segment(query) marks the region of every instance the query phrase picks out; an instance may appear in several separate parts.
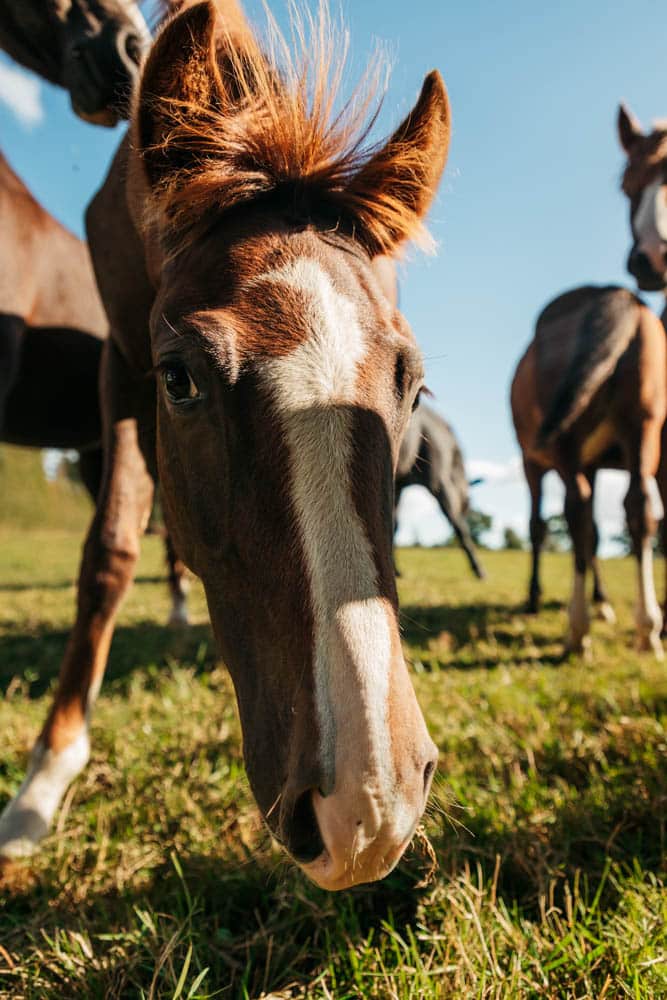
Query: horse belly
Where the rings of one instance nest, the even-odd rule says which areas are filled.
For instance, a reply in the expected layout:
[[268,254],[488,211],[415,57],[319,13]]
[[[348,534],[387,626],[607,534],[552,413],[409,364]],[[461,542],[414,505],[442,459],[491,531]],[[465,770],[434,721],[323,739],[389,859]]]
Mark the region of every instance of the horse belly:
[[580,456],[582,465],[586,466],[594,464],[615,443],[617,435],[615,427],[611,421],[605,420],[596,426],[583,440],[580,447]]

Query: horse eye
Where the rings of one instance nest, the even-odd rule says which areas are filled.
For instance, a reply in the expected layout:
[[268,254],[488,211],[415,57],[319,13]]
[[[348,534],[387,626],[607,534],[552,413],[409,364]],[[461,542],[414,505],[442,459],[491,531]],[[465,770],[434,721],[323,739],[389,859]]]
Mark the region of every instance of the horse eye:
[[186,366],[177,362],[169,362],[162,367],[162,377],[166,393],[170,401],[175,404],[180,404],[196,400],[200,394]]
[[415,412],[421,400],[422,393],[422,389],[420,388],[415,397],[412,404],[412,412]]

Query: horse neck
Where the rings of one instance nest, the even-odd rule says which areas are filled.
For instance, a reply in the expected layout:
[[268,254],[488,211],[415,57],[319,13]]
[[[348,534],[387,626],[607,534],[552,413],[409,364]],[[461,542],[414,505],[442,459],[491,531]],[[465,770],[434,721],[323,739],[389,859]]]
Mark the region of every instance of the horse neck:
[[9,0],[0,6],[0,47],[16,61],[50,82],[59,86],[63,86],[62,65],[62,52],[60,43],[61,27],[57,14],[56,5],[39,0]]

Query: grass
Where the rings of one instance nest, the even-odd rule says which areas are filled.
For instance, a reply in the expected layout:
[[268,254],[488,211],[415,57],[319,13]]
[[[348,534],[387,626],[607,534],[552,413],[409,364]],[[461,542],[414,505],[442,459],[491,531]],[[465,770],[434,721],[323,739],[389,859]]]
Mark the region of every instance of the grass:
[[[560,658],[570,560],[557,554],[545,558],[546,610],[530,619],[517,609],[527,580],[527,556],[520,553],[485,553],[489,580],[474,581],[457,550],[399,552],[405,649],[421,704],[440,750],[439,780],[425,824],[439,867],[429,875],[428,851],[419,842],[386,882],[333,896],[312,887],[276,850],[260,822],[245,779],[235,704],[229,680],[215,655],[200,588],[193,592],[194,627],[182,634],[161,627],[169,609],[159,539],[147,538],[134,591],[122,610],[105,685],[93,721],[93,760],[65,798],[55,833],[32,863],[7,866],[0,882],[0,998],[306,998],[586,998],[667,997],[667,895],[664,884],[667,801],[667,668],[632,650],[633,567],[627,559],[606,563],[605,573],[619,616],[619,625],[594,624],[595,665]],[[81,533],[35,529],[19,532],[0,526],[0,792],[0,803],[16,790],[45,710],[72,616]]]

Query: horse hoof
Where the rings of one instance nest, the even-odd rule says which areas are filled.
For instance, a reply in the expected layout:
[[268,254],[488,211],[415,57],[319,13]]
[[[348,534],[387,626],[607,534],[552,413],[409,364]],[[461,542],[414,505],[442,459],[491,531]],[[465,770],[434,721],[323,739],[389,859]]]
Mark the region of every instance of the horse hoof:
[[575,655],[581,657],[585,662],[589,663],[593,661],[592,643],[590,636],[586,635],[579,638],[575,638],[568,636],[564,644],[565,656]]
[[661,639],[657,633],[645,634],[637,635],[636,647],[638,652],[652,652],[658,662],[664,661],[665,655]]
[[180,628],[188,626],[190,624],[188,612],[186,603],[183,601],[181,602],[175,602],[172,607],[168,621],[168,627]]
[[10,860],[29,857],[34,853],[39,843],[48,833],[49,825],[36,810],[21,808],[20,804],[13,799],[6,807],[0,818],[0,858]]
[[608,601],[602,601],[596,605],[596,615],[598,619],[612,625],[617,624],[617,617],[613,607]]

